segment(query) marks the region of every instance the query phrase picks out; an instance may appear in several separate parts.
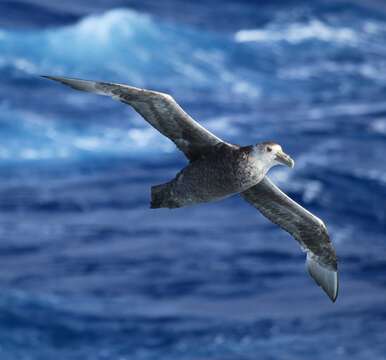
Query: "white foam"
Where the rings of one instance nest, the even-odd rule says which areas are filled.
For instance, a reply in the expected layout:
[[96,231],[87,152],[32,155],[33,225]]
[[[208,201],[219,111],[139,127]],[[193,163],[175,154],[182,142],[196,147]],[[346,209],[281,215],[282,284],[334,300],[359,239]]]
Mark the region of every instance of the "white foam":
[[297,44],[309,40],[314,39],[327,42],[355,42],[357,39],[357,35],[355,31],[349,28],[343,27],[333,27],[319,20],[312,20],[306,23],[292,23],[283,28],[283,25],[277,26],[275,24],[271,27],[263,29],[251,29],[241,30],[236,33],[234,38],[238,42],[272,42],[285,41],[290,43]]
[[209,118],[205,125],[209,130],[223,138],[229,137],[231,135],[237,135],[241,132],[240,131],[236,125],[234,119],[234,117],[224,116],[218,116],[220,117]]
[[320,196],[321,196],[323,187],[321,182],[317,181],[307,181],[305,184],[303,194],[303,200],[305,203],[309,203]]
[[87,17],[81,20],[77,25],[68,27],[71,31],[75,31],[81,42],[88,41],[97,42],[102,46],[106,46],[114,39],[114,35],[118,35],[121,37],[132,38],[141,30],[156,33],[150,16],[127,9],[115,9],[100,15],[95,15]]
[[127,128],[114,127],[98,124],[92,121],[92,114],[88,123],[77,122],[75,127],[71,126],[75,122],[68,119],[58,119],[51,116],[49,117],[30,111],[13,110],[3,104],[0,109],[10,131],[10,135],[3,137],[0,146],[0,159],[31,161],[49,159],[75,158],[82,154],[94,155],[107,154],[116,154],[128,156],[132,154],[136,157],[151,153],[168,153],[175,150],[175,145],[144,122],[140,123],[143,127],[132,127],[131,119],[127,119]]
[[369,126],[372,131],[378,134],[386,135],[386,119],[378,119],[374,121]]
[[350,76],[351,75],[358,75],[370,80],[384,83],[386,76],[383,71],[384,66],[384,62],[366,63],[361,64],[353,63],[340,63],[324,60],[318,61],[312,64],[303,64],[302,67],[289,65],[283,69],[279,69],[278,74],[279,77],[285,79],[297,79],[306,80],[316,76],[330,76],[338,74]]

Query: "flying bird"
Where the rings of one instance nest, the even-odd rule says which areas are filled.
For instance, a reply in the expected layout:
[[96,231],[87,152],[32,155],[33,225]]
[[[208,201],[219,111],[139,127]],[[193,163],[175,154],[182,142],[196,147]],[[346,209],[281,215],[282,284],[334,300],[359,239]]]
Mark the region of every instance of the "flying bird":
[[338,275],[336,254],[323,221],[305,209],[285,194],[266,176],[271,167],[281,164],[292,168],[295,162],[284,152],[279,144],[267,142],[246,146],[233,145],[222,140],[203,127],[187,114],[169,94],[113,83],[89,81],[64,77],[44,76],[42,77],[59,82],[78,90],[109,96],[133,107],[145,120],[162,134],[169,138],[185,155],[189,162],[170,182],[151,187],[151,208],[178,208],[218,200],[238,194],[271,221],[292,235],[306,253],[306,268],[315,281],[327,294],[334,303],[338,293]]

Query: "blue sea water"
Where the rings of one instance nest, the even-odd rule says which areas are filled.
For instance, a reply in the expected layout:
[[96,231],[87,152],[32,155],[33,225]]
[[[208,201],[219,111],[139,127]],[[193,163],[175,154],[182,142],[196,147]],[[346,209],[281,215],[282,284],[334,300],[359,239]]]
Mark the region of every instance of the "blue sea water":
[[[103,359],[157,360],[300,359],[386,360],[386,7],[382,1],[194,1],[90,1],[7,0],[0,3],[0,360]],[[270,176],[292,197],[322,218],[327,224],[339,257],[340,295],[334,305],[304,272],[304,255],[290,236],[274,226],[237,196],[221,202],[172,211],[149,209],[149,186],[169,180],[186,162],[175,148],[128,107],[105,98],[74,91],[37,77],[39,73],[121,82],[171,93],[191,115],[220,137],[233,143],[248,144],[266,140],[276,140],[297,161],[294,170],[276,168]]]

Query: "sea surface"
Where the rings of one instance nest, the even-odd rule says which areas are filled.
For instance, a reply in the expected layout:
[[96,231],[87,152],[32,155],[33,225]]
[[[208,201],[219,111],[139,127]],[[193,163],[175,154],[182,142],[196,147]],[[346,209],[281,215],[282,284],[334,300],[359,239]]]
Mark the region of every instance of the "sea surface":
[[[386,356],[386,7],[383,1],[191,1],[2,0],[0,6],[0,360],[310,360],[385,360]],[[237,196],[221,202],[174,210],[149,210],[150,186],[169,180],[187,163],[182,154],[127,106],[98,96],[78,92],[38,77],[39,73],[120,82],[170,93],[197,120],[224,140],[245,145],[267,140],[277,141],[296,161],[295,169],[274,168],[269,175],[288,194],[326,222],[339,257],[340,293],[334,305],[305,273],[304,256],[296,242]]]

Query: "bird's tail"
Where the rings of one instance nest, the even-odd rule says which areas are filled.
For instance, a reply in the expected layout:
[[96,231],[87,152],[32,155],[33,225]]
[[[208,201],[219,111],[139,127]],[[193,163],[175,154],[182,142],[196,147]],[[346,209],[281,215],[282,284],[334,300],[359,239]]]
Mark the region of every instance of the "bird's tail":
[[181,206],[172,198],[171,186],[171,182],[169,182],[164,184],[152,186],[151,189],[151,203],[150,207],[154,209],[155,208],[176,208]]

